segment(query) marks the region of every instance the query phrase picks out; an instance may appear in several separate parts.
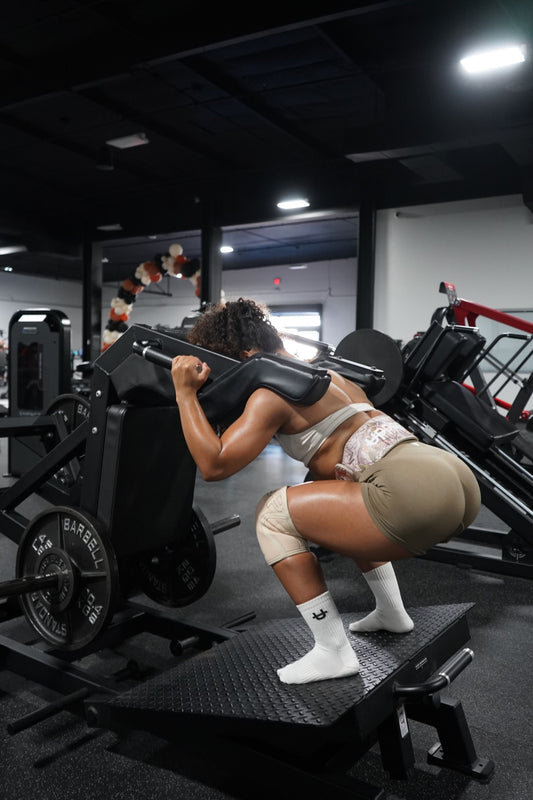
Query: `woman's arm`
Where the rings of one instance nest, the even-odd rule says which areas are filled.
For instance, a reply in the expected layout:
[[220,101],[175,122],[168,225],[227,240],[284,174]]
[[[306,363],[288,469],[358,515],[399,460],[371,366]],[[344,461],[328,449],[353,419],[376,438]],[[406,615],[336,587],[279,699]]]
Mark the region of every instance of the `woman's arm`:
[[172,374],[183,433],[190,452],[204,480],[209,481],[220,480],[236,473],[256,458],[289,415],[290,409],[282,398],[267,389],[259,389],[251,395],[241,416],[225,430],[220,438],[216,435],[205,415],[197,397],[197,391],[205,383],[211,369],[194,356],[179,356],[173,359]]

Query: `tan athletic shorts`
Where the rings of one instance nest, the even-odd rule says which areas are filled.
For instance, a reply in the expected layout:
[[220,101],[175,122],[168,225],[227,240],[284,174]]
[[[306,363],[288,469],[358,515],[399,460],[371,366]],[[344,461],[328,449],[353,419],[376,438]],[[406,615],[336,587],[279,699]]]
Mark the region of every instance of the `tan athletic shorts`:
[[464,531],[476,518],[481,504],[479,485],[472,471],[456,456],[436,447],[418,442],[405,442],[397,445],[376,463],[366,468],[360,478],[363,500],[370,516],[375,524],[384,535],[418,556],[437,543],[449,540]]

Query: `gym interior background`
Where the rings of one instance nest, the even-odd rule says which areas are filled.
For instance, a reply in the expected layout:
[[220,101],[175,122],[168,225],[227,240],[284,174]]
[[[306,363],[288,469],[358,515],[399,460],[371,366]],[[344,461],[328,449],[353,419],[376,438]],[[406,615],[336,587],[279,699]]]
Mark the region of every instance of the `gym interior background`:
[[[460,85],[458,76],[439,77],[447,35],[456,35],[450,57],[478,33],[522,35],[531,48],[532,12],[528,2],[405,2],[327,3],[316,14],[282,9],[252,20],[226,19],[217,9],[209,27],[166,2],[101,3],[59,0],[52,5],[26,0],[5,9],[0,66],[5,78],[0,120],[0,160],[4,189],[0,203],[0,249],[0,294],[0,328],[5,339],[11,318],[20,308],[60,308],[72,322],[72,349],[80,354],[84,346],[84,292],[93,292],[104,329],[112,297],[137,264],[179,242],[187,257],[202,257],[202,233],[215,227],[235,251],[219,260],[220,282],[226,300],[247,295],[274,307],[321,309],[321,340],[334,345],[361,324],[356,312],[363,287],[372,326],[402,343],[427,328],[435,308],[446,304],[437,291],[442,280],[455,283],[459,296],[530,319],[533,312],[532,246],[533,86],[530,62],[501,78]],[[533,622],[531,580],[419,560],[397,566],[407,607],[470,601],[474,664],[454,681],[451,693],[463,701],[479,753],[495,760],[496,773],[488,786],[424,763],[432,734],[413,724],[417,771],[408,783],[387,778],[373,750],[360,759],[354,775],[384,787],[384,800],[438,798],[529,800],[533,786],[531,636]],[[218,799],[242,796],[236,777],[215,778],[204,755],[199,765],[167,748],[157,738],[132,732],[124,739],[107,732],[89,731],[78,718],[66,712],[12,738],[2,729],[1,775],[5,800],[30,796],[80,798],[98,791],[112,798],[173,797]],[[304,480],[304,471],[271,446],[247,471],[217,487],[197,481],[195,500],[211,520],[236,511],[242,525],[217,537],[218,566],[213,585],[205,596],[178,615],[197,623],[222,624],[252,610],[258,623],[291,615],[292,609],[260,559],[252,532],[255,500],[271,487]],[[174,327],[199,309],[199,298],[191,281],[169,278],[139,294],[129,322]],[[6,670],[0,675],[0,718],[3,724],[41,706],[53,694]],[[360,579],[340,558],[324,563],[330,585],[343,613],[367,611],[369,598]],[[128,658],[167,668],[168,652],[140,639],[103,656],[107,672],[118,671]],[[310,211],[281,215],[274,206],[292,172],[311,201]],[[1,537],[0,578],[12,578],[16,549]],[[122,152],[106,142],[139,131],[149,143]],[[97,231],[100,224],[121,222],[121,232]],[[102,273],[89,271],[95,252],[102,260]],[[1,441],[0,458],[7,474],[7,443]],[[41,509],[40,501],[28,500],[29,515]],[[481,520],[491,527],[499,523],[486,512]]]
[[[533,305],[530,301],[531,273],[532,217],[520,194],[382,210],[377,213],[376,232],[374,327],[400,341],[408,342],[416,332],[425,330],[435,309],[445,303],[438,291],[441,280],[455,283],[460,297],[528,317]],[[336,346],[356,325],[355,313],[359,259],[355,253],[351,258],[302,263],[297,259],[292,263],[249,269],[231,269],[231,256],[226,256],[221,283],[226,300],[248,295],[271,306],[321,305],[322,309],[322,340]],[[0,328],[7,332],[11,316],[22,307],[53,306],[65,311],[71,320],[73,350],[82,350],[82,282],[48,277],[19,275],[15,269],[11,272],[0,272]],[[175,327],[200,308],[194,286],[187,280],[165,278],[162,283],[143,291],[136,301],[130,318],[131,322]],[[123,281],[138,264],[134,262],[123,267],[123,277],[103,286],[101,312],[104,327],[112,300]],[[512,280],[502,280],[502,264],[507,275],[512,275]],[[178,232],[166,244],[181,240]],[[355,215],[349,224],[356,228],[358,219]],[[5,256],[2,263],[7,265],[11,257]],[[231,232],[224,237],[231,244]],[[157,252],[157,240],[151,246]],[[355,249],[357,233],[353,234]]]

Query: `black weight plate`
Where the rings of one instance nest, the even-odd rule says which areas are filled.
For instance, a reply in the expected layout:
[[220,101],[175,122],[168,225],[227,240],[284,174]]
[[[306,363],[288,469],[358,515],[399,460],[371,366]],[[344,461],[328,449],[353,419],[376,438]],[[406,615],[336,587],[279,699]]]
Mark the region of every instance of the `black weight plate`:
[[211,527],[201,511],[195,507],[192,511],[190,525],[185,533],[180,535],[178,540],[157,551],[142,556],[138,562],[138,572],[142,591],[151,599],[160,604],[171,607],[181,607],[193,603],[205,594],[211,585],[216,569],[216,548]]
[[88,418],[90,411],[90,404],[88,400],[81,395],[73,394],[63,394],[55,398],[44,413],[47,415],[51,415],[55,413],[61,413],[65,422],[69,434],[80,424]]
[[23,535],[18,549],[16,569],[17,577],[54,572],[62,574],[58,590],[47,588],[23,595],[20,600],[26,618],[42,639],[60,649],[74,651],[87,646],[95,640],[112,615],[118,592],[118,570],[114,551],[103,532],[98,529],[96,521],[78,510],[67,507],[59,506],[45,510],[31,521]]
[[347,359],[381,369],[384,373],[386,380],[384,386],[372,397],[372,401],[378,408],[388,402],[393,398],[401,384],[403,376],[403,358],[398,344],[389,336],[379,331],[372,329],[360,329],[352,332],[342,339],[335,350],[335,356]]
[[[65,394],[57,396],[44,413],[45,415],[61,414],[65,425],[67,435],[71,433],[76,428],[89,417],[90,411],[90,404],[88,400],[82,396],[74,394]],[[50,479],[49,483],[57,483],[61,489],[69,489],[77,483],[80,476],[81,469],[80,458],[75,458],[65,465]]]

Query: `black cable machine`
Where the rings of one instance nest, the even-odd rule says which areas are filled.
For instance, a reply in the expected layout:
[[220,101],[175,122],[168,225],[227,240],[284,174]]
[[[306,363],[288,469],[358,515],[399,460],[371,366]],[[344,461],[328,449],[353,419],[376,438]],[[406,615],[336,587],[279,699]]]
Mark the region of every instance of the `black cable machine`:
[[[492,774],[493,762],[477,757],[460,702],[442,699],[440,692],[472,661],[465,605],[411,609],[416,631],[401,637],[377,632],[357,639],[362,672],[353,678],[298,687],[279,685],[274,669],[309,648],[308,632],[299,620],[283,620],[254,626],[242,634],[232,627],[190,625],[136,599],[141,592],[162,606],[184,607],[201,597],[210,587],[216,565],[214,534],[240,523],[237,514],[210,525],[193,503],[196,471],[181,431],[169,369],[173,355],[191,353],[208,362],[213,372],[198,396],[212,424],[225,424],[236,416],[255,387],[266,386],[296,402],[313,403],[326,391],[330,379],[326,369],[275,356],[258,355],[241,364],[147,327],[134,325],[94,362],[88,413],[66,425],[63,412],[0,420],[1,436],[40,436],[46,441],[46,455],[0,495],[0,532],[18,545],[16,578],[0,585],[0,615],[6,620],[21,612],[13,603],[17,597],[30,628],[46,643],[44,649],[0,635],[0,665],[54,689],[61,695],[59,700],[10,725],[13,733],[65,708],[81,711],[90,725],[121,729],[131,727],[157,732],[202,755],[205,762],[207,741],[216,745],[208,757],[215,763],[221,755],[238,760],[244,755],[262,769],[241,777],[260,784],[294,778],[305,782],[312,796],[327,789],[336,797],[378,798],[382,791],[347,776],[347,771],[376,741],[380,743],[384,767],[395,777],[408,778],[414,763],[408,720],[413,718],[437,729],[439,741],[428,755],[429,761],[485,780]],[[125,693],[74,663],[83,656],[146,630],[168,638],[175,656],[190,648],[207,650]],[[383,389],[385,378],[380,369],[337,359],[337,364],[373,396]],[[56,504],[28,521],[16,509],[33,492]]]

